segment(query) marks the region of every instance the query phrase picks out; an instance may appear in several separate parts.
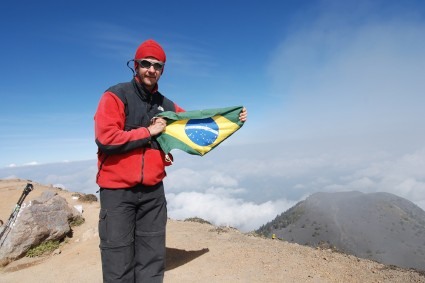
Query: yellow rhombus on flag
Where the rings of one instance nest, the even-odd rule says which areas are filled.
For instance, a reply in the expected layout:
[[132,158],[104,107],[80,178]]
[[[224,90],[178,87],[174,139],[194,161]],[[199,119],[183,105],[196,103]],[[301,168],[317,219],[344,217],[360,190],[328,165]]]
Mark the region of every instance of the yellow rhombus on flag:
[[244,106],[235,106],[231,107],[192,111],[177,113],[170,111],[160,113],[156,116],[166,119],[167,125],[164,132],[156,138],[163,151],[167,154],[173,149],[180,149],[190,154],[199,155],[204,155],[210,151],[242,127],[244,123],[239,120],[239,115]]

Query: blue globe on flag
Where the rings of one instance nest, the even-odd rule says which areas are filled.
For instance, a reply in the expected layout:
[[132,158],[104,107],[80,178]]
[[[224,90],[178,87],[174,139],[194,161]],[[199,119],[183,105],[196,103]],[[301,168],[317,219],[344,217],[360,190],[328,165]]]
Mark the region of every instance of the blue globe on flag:
[[203,119],[190,119],[186,124],[185,128],[185,132],[189,139],[196,144],[200,146],[207,146],[213,144],[217,138],[219,134],[219,128],[217,124],[214,119],[210,118]]

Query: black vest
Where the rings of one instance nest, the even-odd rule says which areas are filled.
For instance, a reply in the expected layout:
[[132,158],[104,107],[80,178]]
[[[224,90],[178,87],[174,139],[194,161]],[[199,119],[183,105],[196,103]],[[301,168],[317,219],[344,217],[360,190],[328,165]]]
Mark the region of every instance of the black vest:
[[[124,131],[128,131],[142,127],[147,127],[151,124],[151,119],[161,112],[166,111],[176,111],[174,103],[158,92],[152,94],[142,85],[134,79],[131,82],[121,83],[114,86],[108,89],[107,92],[112,92],[122,101],[125,106],[125,112],[126,118]],[[153,139],[150,146],[154,148],[159,148],[159,145]]]

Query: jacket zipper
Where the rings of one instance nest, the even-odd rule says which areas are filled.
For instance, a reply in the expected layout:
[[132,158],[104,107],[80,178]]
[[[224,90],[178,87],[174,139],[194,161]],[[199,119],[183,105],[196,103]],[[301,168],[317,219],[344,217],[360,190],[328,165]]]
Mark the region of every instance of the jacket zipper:
[[[144,169],[145,161],[144,163],[146,148],[147,147],[143,147],[142,153],[141,176],[141,184],[143,184],[144,174]],[[145,105],[145,111],[147,117],[148,115],[148,121],[149,119],[149,107],[152,107],[151,102],[152,104],[152,96],[147,95],[147,101],[149,103],[144,103]]]

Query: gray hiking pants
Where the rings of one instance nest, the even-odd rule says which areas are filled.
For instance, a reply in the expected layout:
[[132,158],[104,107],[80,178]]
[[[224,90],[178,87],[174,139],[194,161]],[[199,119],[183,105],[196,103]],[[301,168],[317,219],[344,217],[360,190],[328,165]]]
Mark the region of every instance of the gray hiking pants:
[[104,283],[115,282],[163,282],[165,267],[165,233],[167,217],[166,201],[164,191],[163,182],[153,186],[137,186],[130,189],[100,189],[100,200],[101,206],[99,218],[99,231],[103,278]]

